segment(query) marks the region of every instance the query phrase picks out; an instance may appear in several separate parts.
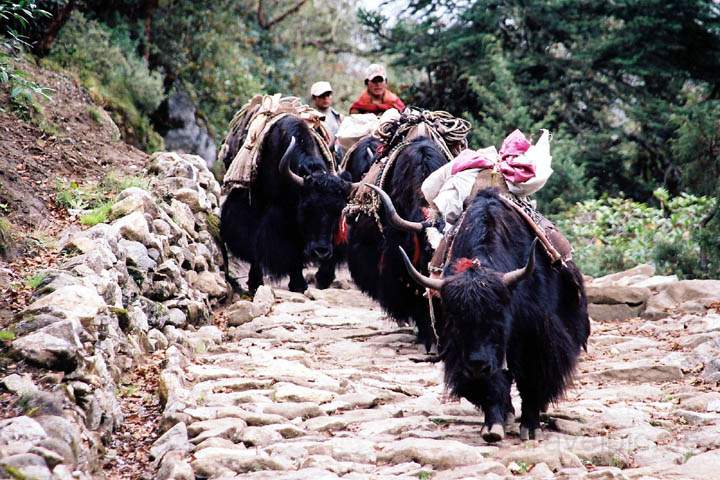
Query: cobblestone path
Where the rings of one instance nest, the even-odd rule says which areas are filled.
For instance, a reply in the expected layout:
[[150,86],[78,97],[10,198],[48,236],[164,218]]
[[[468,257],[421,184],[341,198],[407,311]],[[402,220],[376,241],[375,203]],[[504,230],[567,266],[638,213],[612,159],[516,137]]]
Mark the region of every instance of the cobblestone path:
[[[594,323],[588,354],[584,354],[576,380],[565,401],[551,407],[545,419],[543,440],[520,442],[517,423],[503,442],[489,446],[479,436],[483,415],[467,402],[444,399],[441,363],[430,363],[408,327],[399,327],[385,316],[376,304],[355,290],[309,290],[304,296],[276,289],[271,312],[248,321],[230,319],[243,324],[223,330],[223,339],[181,366],[182,376],[175,382],[165,379],[169,393],[166,417],[181,421],[155,444],[157,449],[172,449],[173,442],[186,442],[184,468],[190,465],[196,478],[295,479],[471,479],[525,478],[544,479],[720,478],[720,393],[698,379],[693,370],[697,346],[712,339],[719,345],[720,315],[710,314],[645,322],[639,318],[622,323]],[[178,465],[165,460],[161,469],[183,471]],[[519,411],[519,397],[514,393],[515,408]]]

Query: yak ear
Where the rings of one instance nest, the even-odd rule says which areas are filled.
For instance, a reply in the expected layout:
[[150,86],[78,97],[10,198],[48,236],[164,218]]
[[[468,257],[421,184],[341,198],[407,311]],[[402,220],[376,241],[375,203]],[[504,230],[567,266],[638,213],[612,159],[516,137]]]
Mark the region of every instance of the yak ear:
[[507,287],[511,287],[530,276],[533,272],[535,267],[535,260],[538,238],[536,237],[531,244],[529,256],[526,265],[522,268],[507,272],[502,275],[502,281]]

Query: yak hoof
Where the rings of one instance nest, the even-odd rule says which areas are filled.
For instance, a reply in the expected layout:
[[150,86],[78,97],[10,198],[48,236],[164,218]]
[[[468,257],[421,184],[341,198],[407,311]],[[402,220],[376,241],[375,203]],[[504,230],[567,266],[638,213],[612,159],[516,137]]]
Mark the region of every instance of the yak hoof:
[[506,415],[505,420],[505,428],[507,429],[512,428],[512,427],[516,421],[516,418],[514,413],[509,411]]
[[520,427],[520,436],[521,440],[526,441],[533,439],[536,440],[541,440],[543,436],[543,432],[540,428],[536,428],[531,430],[526,427]]
[[484,426],[481,431],[481,435],[484,440],[489,443],[497,442],[503,440],[505,435],[504,429],[502,425],[498,423],[499,424],[493,424],[488,430],[487,426]]

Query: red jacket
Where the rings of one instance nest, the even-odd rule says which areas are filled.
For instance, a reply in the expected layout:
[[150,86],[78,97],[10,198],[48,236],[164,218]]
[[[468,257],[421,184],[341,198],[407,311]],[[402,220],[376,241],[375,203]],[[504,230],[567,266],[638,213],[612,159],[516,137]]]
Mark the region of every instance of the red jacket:
[[372,99],[366,89],[351,106],[350,111],[356,110],[360,113],[368,113],[381,114],[387,110],[394,108],[401,112],[405,109],[405,105],[400,98],[389,90],[386,88],[383,98],[383,102],[380,104],[373,103]]

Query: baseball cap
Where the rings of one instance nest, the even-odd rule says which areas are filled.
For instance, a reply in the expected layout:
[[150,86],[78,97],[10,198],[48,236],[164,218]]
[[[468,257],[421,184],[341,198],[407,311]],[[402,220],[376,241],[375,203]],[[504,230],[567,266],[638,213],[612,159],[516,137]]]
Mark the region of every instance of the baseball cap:
[[372,64],[368,66],[365,72],[365,80],[370,80],[374,78],[379,76],[383,78],[383,79],[387,79],[386,71],[383,65],[379,64]]
[[325,81],[318,81],[311,86],[311,96],[320,96],[328,92],[332,92],[332,88],[329,82]]

